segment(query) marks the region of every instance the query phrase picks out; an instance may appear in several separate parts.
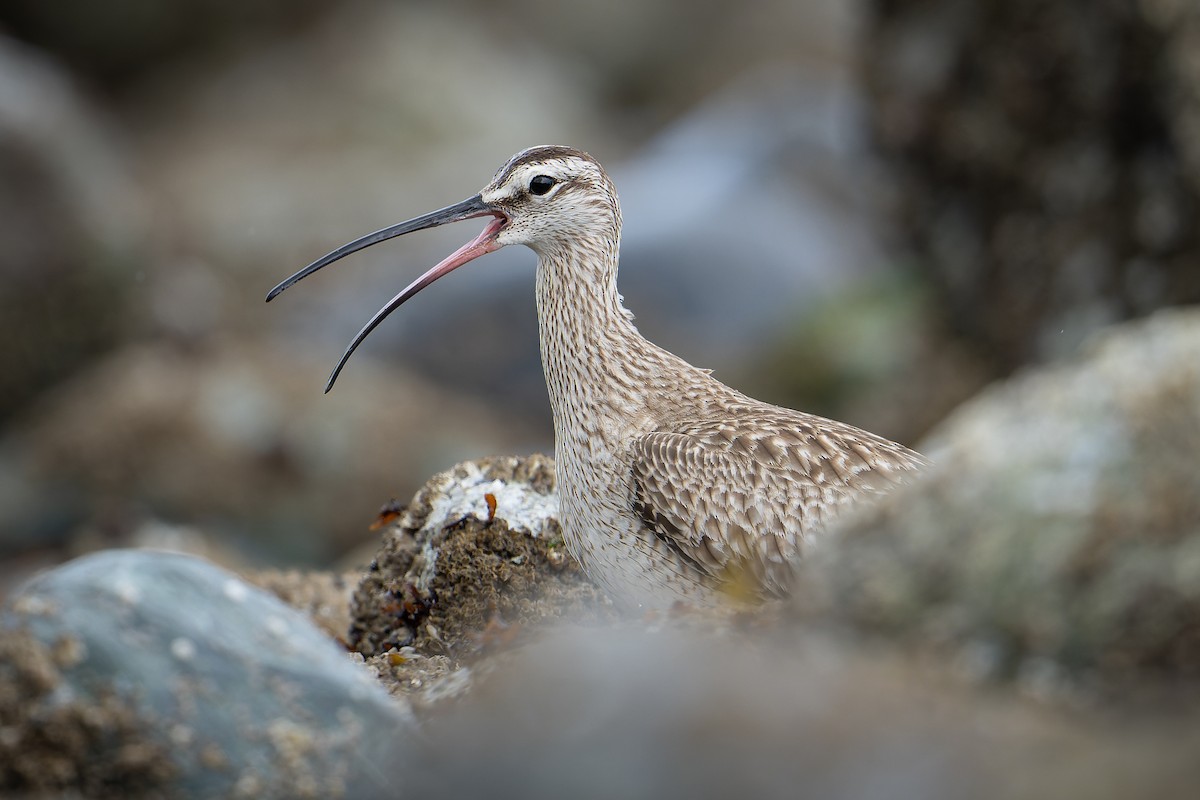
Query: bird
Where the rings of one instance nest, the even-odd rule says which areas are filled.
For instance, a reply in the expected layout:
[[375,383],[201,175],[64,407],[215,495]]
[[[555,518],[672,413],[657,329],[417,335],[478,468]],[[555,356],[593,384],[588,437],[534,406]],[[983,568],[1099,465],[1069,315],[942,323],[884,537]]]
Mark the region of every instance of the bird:
[[797,563],[837,519],[916,477],[928,461],[909,448],[851,425],[752,399],[641,336],[616,286],[622,219],[616,187],[599,162],[586,152],[562,145],[529,147],[510,158],[479,193],[463,201],[371,233],[334,250],[278,284],[267,296],[268,302],[301,279],[357,251],[404,234],[472,218],[486,218],[484,230],[393,297],[353,338],[325,384],[328,393],[357,346],[390,314],[431,283],[468,262],[508,245],[525,245],[537,255],[535,284],[541,356],[553,419],[556,482],[563,539],[569,552],[618,606],[648,611],[674,608],[757,605],[792,593]]

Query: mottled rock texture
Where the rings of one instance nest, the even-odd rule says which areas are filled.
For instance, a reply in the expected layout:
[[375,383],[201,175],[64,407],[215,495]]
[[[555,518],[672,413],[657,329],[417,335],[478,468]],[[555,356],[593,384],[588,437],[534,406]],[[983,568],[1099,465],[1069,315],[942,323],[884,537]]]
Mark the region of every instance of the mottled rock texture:
[[1084,684],[1155,686],[1200,680],[1200,349],[1200,313],[1180,309],[1111,331],[1076,362],[1021,375],[988,391],[959,410],[930,438],[926,448],[935,465],[925,480],[884,500],[803,565],[797,606],[807,613],[900,638],[952,646],[970,665],[988,673],[1037,683],[1065,678]]

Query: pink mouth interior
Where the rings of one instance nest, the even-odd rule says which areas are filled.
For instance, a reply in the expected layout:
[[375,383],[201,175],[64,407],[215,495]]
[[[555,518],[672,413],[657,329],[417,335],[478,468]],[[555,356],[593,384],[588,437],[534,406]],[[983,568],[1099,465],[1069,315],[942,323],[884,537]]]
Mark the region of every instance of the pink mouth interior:
[[491,220],[481,233],[457,250],[433,268],[427,274],[435,277],[441,277],[460,266],[485,254],[497,250],[500,246],[496,241],[496,236],[508,220],[504,217],[498,216]]

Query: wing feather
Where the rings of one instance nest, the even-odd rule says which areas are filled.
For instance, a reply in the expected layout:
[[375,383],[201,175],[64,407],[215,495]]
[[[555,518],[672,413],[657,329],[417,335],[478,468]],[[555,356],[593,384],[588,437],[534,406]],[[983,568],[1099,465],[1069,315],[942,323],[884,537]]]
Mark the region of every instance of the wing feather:
[[691,420],[643,435],[632,443],[632,506],[646,524],[671,549],[718,585],[732,582],[752,585],[759,595],[785,594],[791,577],[791,563],[805,545],[842,511],[898,484],[926,464],[922,457],[903,446],[850,426],[796,412],[765,406],[706,420]]

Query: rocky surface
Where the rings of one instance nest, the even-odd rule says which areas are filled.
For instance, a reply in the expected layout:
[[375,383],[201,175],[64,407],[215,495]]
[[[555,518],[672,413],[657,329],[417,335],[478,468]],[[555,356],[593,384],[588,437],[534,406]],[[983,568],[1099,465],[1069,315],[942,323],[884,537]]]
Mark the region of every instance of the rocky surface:
[[144,795],[217,797],[361,796],[386,790],[391,780],[375,768],[390,752],[402,749],[412,731],[408,716],[305,615],[225,571],[191,557],[152,551],[112,551],[87,556],[37,577],[12,599],[0,620],[4,653],[0,716],[6,735],[0,738],[0,789],[30,791],[80,791],[92,796]]
[[29,796],[59,796],[70,791],[86,797],[116,796],[125,791],[131,796],[144,796],[161,790],[176,774],[169,760],[169,745],[147,734],[144,718],[117,692],[103,691],[81,698],[69,686],[64,671],[78,662],[81,652],[76,640],[56,639],[47,643],[26,630],[0,630],[0,732],[0,791],[19,791]]
[[849,522],[800,565],[796,600],[755,612],[703,613],[683,608],[656,618],[616,620],[607,601],[561,553],[550,460],[540,456],[469,461],[433,478],[408,506],[385,510],[379,553],[367,571],[347,575],[258,572],[251,578],[307,612],[301,615],[238,578],[194,558],[148,551],[110,551],[46,572],[9,600],[0,635],[0,790],[50,796],[69,791],[98,796],[354,796],[365,791],[399,796],[762,797],[900,798],[1070,796],[1116,798],[1186,795],[1200,779],[1198,603],[1200,388],[1200,314],[1178,310],[1112,332],[1075,361],[1014,378],[962,408],[925,447],[937,464],[927,477]]
[[926,450],[936,465],[922,482],[897,494],[841,532],[841,538],[802,566],[798,607],[806,614],[903,639],[936,644],[981,673],[1043,689],[1092,687],[1110,690],[1200,684],[1200,346],[1200,314],[1191,310],[1162,313],[1105,335],[1077,362],[1016,377],[963,406],[929,439]]
[[630,798],[819,797],[840,800],[927,800],[943,798],[1093,797],[1111,799],[1190,793],[1199,774],[1195,706],[1181,706],[1166,717],[1095,711],[1068,712],[973,684],[949,663],[908,658],[891,649],[867,647],[825,636],[812,628],[681,618],[657,626],[561,631],[501,658],[470,694],[431,718],[424,727],[434,760],[412,773],[414,792],[450,796]]
[[[0,25],[45,49],[0,42],[0,313],[9,334],[0,350],[0,579],[86,546],[184,537],[229,563],[251,551],[315,559],[355,541],[378,504],[462,456],[531,448],[497,402],[500,385],[521,417],[546,409],[536,366],[528,253],[504,254],[384,326],[328,400],[318,390],[341,345],[407,272],[431,263],[461,241],[459,229],[372,251],[281,305],[261,305],[267,287],[336,242],[465,195],[516,148],[550,138],[603,154],[626,198],[629,302],[654,337],[746,387],[910,440],[959,399],[1028,358],[1069,351],[1100,324],[1197,298],[1197,12],[1184,1],[948,4],[942,0],[745,4],[723,0],[701,13],[674,0],[578,8],[530,0],[505,5],[315,4],[106,4],[99,19],[24,0],[0,10]],[[872,797],[1191,796],[1200,780],[1197,763],[1196,339],[1191,315],[1165,316],[1108,340],[1083,361],[999,386],[955,416],[928,446],[942,468],[821,549],[795,606],[758,615],[694,615],[612,623],[609,607],[561,551],[546,459],[489,459],[442,474],[396,517],[366,573],[243,572],[303,612],[299,617],[230,574],[164,554],[110,554],[50,571],[7,603],[0,641],[0,793],[33,796],[211,795],[770,796]],[[870,200],[883,195],[863,151],[849,43],[859,8],[869,10],[863,57],[872,132],[899,175],[898,218],[917,254],[912,277],[846,291],[882,258]],[[749,270],[763,268],[771,287],[800,286],[804,309],[779,347],[733,348],[756,323],[726,306],[757,307]],[[374,358],[383,352],[459,388],[483,386],[489,402],[465,401]],[[179,687],[205,674],[219,687],[208,704],[178,705]],[[112,589],[122,558],[140,566],[124,585],[153,587],[151,606]],[[702,294],[713,313],[656,328],[657,307],[700,308]],[[60,542],[29,562],[10,552]],[[70,599],[52,610],[28,602],[46,594]],[[254,541],[234,556],[210,542]],[[387,691],[357,691],[364,673]]]
[[[347,515],[328,515],[306,503],[356,465],[318,477],[305,456],[281,464],[303,480],[264,490],[246,525],[247,495],[278,477],[269,464],[241,483],[207,478],[265,464],[253,450],[271,431],[246,433],[245,463],[193,469],[192,451],[211,454],[226,445],[203,425],[190,447],[158,451],[143,480],[109,481],[141,457],[142,440],[85,457],[64,484],[25,475],[32,455],[13,442],[71,378],[77,399],[90,389],[93,361],[162,347],[181,367],[154,371],[166,399],[193,355],[247,343],[297,372],[297,382],[269,374],[326,453],[345,421],[337,399],[309,408],[340,348],[382,299],[468,236],[458,226],[367,251],[267,308],[261,296],[275,281],[337,242],[464,196],[516,148],[547,139],[578,144],[601,155],[621,186],[627,221],[622,289],[650,337],[753,394],[852,421],[911,443],[957,402],[1028,357],[1069,350],[1100,323],[1195,298],[1196,153],[1195,8],[1179,0],[1091,5],[987,2],[968,10],[935,0],[769,2],[748,15],[741,4],[720,0],[698,16],[681,0],[621,1],[600,11],[522,0],[514,4],[406,5],[370,0],[350,4],[187,2],[154,8],[124,0],[103,13],[55,14],[32,0],[0,8],[1,46],[0,313],[12,332],[0,348],[0,544],[7,567],[21,550],[99,530],[107,542],[130,515],[253,538],[267,560],[326,562],[360,529]],[[395,393],[366,376],[398,364],[460,394],[484,394],[497,431],[548,414],[536,351],[529,253],[513,249],[448,282],[376,331],[337,390],[408,397],[415,378],[400,372]],[[448,454],[436,446],[469,427],[470,412],[417,416],[427,441],[403,429],[405,413],[385,421],[408,444],[403,459],[347,435],[348,449],[388,477],[384,495],[409,496],[427,475],[471,454],[548,449],[548,424],[529,442],[486,441]],[[883,245],[878,201],[893,196],[916,259]],[[876,171],[866,122],[902,182],[892,196]],[[377,506],[379,477],[340,486],[336,495]],[[100,431],[120,428],[119,406],[108,398],[86,417]],[[116,487],[98,515],[77,512],[103,483]],[[485,102],[484,74],[504,75],[503,103]],[[445,394],[420,390],[422,401],[442,412]],[[239,414],[255,401],[227,403]]]
[[365,656],[378,656],[399,648],[461,656],[487,641],[480,637],[489,629],[496,633],[509,626],[525,627],[566,618],[576,624],[614,619],[609,600],[589,581],[575,561],[566,552],[558,520],[553,460],[537,455],[528,458],[500,457],[462,464],[431,479],[385,533],[381,547],[354,596],[350,644]]

